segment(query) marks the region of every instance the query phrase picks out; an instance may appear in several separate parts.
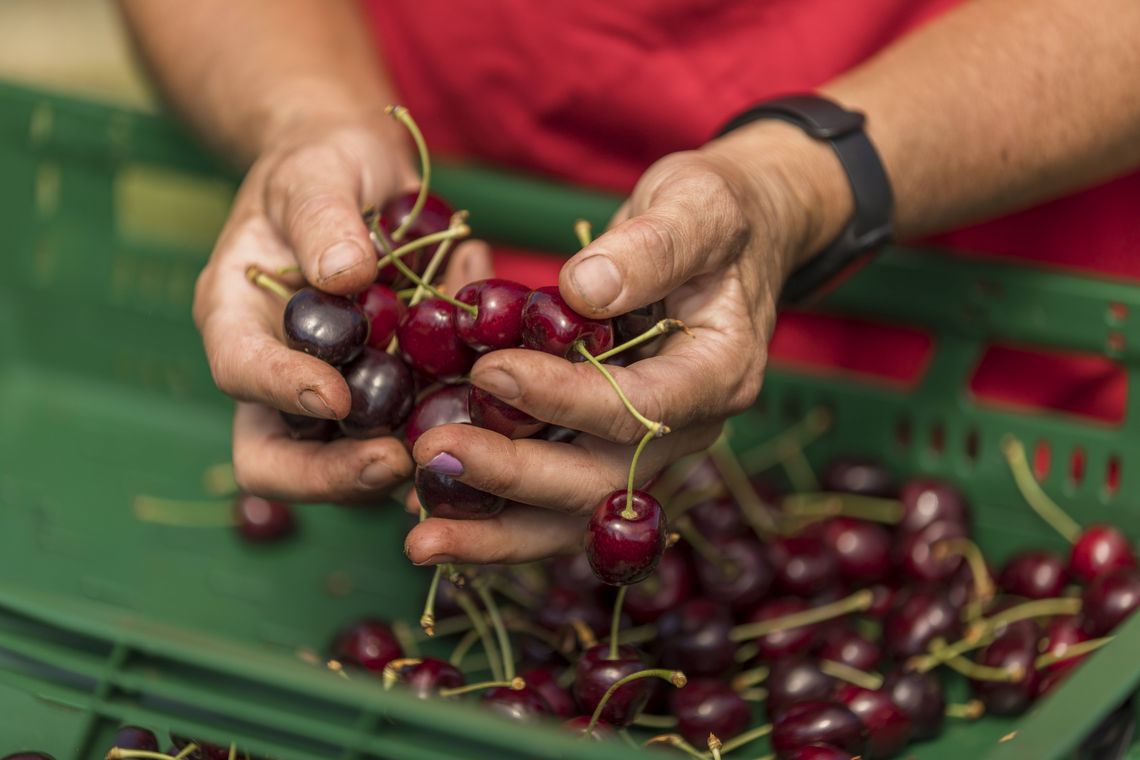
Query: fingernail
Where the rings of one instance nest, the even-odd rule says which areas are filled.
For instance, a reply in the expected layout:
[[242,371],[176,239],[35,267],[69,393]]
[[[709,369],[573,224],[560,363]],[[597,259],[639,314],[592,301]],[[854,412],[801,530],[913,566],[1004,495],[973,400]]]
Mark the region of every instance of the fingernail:
[[570,270],[570,280],[578,295],[594,309],[603,309],[615,300],[621,292],[622,285],[620,272],[608,257],[600,255],[593,255],[577,264]]
[[361,262],[364,258],[364,252],[356,243],[349,241],[334,244],[324,251],[319,259],[318,270],[318,276],[322,282],[332,279]]
[[464,468],[461,462],[457,458],[446,452],[441,452],[429,461],[426,466],[427,469],[437,473],[454,477],[461,476],[464,472]]
[[312,416],[328,419],[336,419],[336,415],[331,409],[320,394],[312,390],[304,390],[299,395],[298,402],[302,408]]
[[511,374],[499,369],[490,369],[476,373],[477,377],[473,379],[476,385],[495,396],[504,400],[512,400],[518,398],[521,394],[520,387]]
[[413,563],[418,566],[433,565],[437,565],[456,562],[455,558],[449,555],[433,555],[426,560],[418,563]]
[[394,471],[385,463],[381,461],[375,461],[367,465],[361,472],[359,478],[360,484],[366,488],[378,488],[386,486],[390,484],[396,480]]

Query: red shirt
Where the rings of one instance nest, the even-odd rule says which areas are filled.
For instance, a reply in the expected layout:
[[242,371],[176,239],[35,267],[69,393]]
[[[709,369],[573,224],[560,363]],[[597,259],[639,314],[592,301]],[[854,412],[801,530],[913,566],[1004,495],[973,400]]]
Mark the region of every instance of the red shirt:
[[[652,162],[669,153],[702,145],[729,116],[766,97],[816,88],[863,61],[890,42],[955,6],[960,0],[782,0],[583,0],[537,3],[526,0],[486,0],[470,4],[441,0],[364,0],[388,69],[402,100],[417,117],[433,150],[470,157],[625,193]],[[969,252],[1023,259],[1117,277],[1140,278],[1140,176],[1140,172],[1018,214],[938,237],[936,242]],[[839,365],[860,352],[849,339],[825,335],[813,324],[812,340],[821,358]],[[517,258],[509,258],[519,280],[555,282],[557,267],[539,262],[520,267]],[[783,334],[803,335],[804,326],[782,318],[773,349],[776,360],[789,340]]]

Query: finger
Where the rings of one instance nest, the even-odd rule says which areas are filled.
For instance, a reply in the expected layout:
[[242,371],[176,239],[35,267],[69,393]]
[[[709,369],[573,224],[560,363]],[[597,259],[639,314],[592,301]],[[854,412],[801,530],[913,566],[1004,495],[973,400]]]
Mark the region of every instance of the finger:
[[455,293],[466,284],[476,281],[493,277],[491,250],[488,244],[480,240],[465,241],[456,248],[450,256],[444,280],[444,290],[449,293]]
[[468,521],[430,518],[413,527],[405,542],[405,553],[417,565],[434,565],[449,562],[480,564],[519,563],[579,551],[583,548],[585,518],[561,514],[513,503],[492,519]]
[[238,403],[234,419],[233,459],[235,479],[242,490],[266,497],[305,502],[356,502],[379,498],[385,491],[410,476],[412,464],[401,442],[392,437],[361,440],[343,438],[329,442],[292,440],[275,410],[258,404]]
[[421,505],[416,490],[412,487],[405,496],[404,506],[407,513],[413,515],[418,515],[421,509]]
[[639,211],[633,203],[631,217],[613,227],[569,260],[560,273],[559,289],[572,308],[583,314],[602,317],[615,316],[661,299],[696,275],[716,270],[742,243],[748,229],[735,196],[722,176],[698,161],[680,153],[650,169],[636,193],[647,196],[648,202]]

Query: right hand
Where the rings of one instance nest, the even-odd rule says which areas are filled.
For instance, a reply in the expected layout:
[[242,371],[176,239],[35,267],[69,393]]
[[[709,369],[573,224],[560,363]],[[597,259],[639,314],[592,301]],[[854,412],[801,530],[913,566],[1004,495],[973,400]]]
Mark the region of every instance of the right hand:
[[[390,437],[361,440],[342,438],[329,443],[291,440],[276,410],[328,419],[341,419],[349,412],[350,394],[337,369],[315,358],[287,348],[282,341],[282,299],[251,284],[244,273],[251,263],[270,273],[297,264],[307,282],[327,292],[348,295],[364,290],[375,278],[377,257],[361,215],[362,209],[417,187],[419,181],[404,143],[377,125],[349,123],[315,128],[277,140],[252,166],[238,193],[226,225],[196,285],[193,315],[202,336],[211,371],[218,388],[238,401],[233,430],[233,463],[236,482],[243,491],[290,501],[369,501],[412,474],[413,464],[401,440]],[[488,276],[488,252],[483,244],[469,243],[456,249],[448,269],[449,286]]]

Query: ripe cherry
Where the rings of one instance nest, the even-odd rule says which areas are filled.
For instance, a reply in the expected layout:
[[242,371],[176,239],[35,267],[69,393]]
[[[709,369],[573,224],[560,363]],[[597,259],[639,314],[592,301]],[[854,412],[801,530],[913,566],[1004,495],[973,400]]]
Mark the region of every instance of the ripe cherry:
[[[754,640],[759,649],[761,659],[774,661],[794,654],[805,653],[816,646],[821,639],[821,626],[809,624],[772,632],[759,637]],[[805,611],[812,606],[799,598],[785,597],[768,600],[760,604],[747,618],[747,622],[756,623]]]
[[886,579],[891,570],[891,535],[884,526],[872,522],[845,517],[838,517],[826,521],[811,532],[819,537],[837,558],[839,575],[851,585],[869,585]]
[[[448,203],[436,195],[429,193],[419,214],[405,232],[400,244],[434,233],[448,229],[454,212]],[[389,247],[394,248],[398,246],[388,236],[400,226],[415,204],[418,191],[414,191],[396,197],[387,202],[380,211],[379,226],[387,238]],[[438,243],[409,253],[400,259],[419,275],[423,273],[438,247]],[[378,272],[377,281],[392,284],[401,279],[401,272],[389,263]],[[446,266],[446,260],[440,270]],[[371,221],[366,216],[366,223]]]
[[250,494],[242,494],[234,501],[234,517],[239,534],[247,541],[254,543],[271,542],[291,534],[295,531],[296,527],[292,508],[284,502],[267,500]]
[[636,625],[641,625],[655,622],[668,611],[676,608],[694,593],[696,584],[690,556],[683,546],[676,546],[664,552],[654,572],[643,581],[629,588],[624,601],[624,609]]
[[867,730],[868,742],[864,757],[868,760],[879,760],[892,757],[902,751],[910,741],[913,730],[911,721],[907,714],[893,702],[887,693],[882,691],[874,691],[849,684],[839,687],[835,698],[850,709],[859,719]]
[[406,421],[404,436],[409,447],[413,447],[420,436],[428,430],[446,424],[454,424],[469,423],[468,402],[469,385],[465,384],[450,386],[443,386],[429,393],[416,404]]
[[607,593],[611,590],[606,586],[594,575],[588,559],[583,551],[575,554],[559,556],[550,561],[548,565],[552,585],[561,586],[572,589],[584,594],[595,592],[602,593]]
[[1086,527],[1072,547],[1069,559],[1069,573],[1081,582],[1090,583],[1100,575],[1115,569],[1132,569],[1136,567],[1136,558],[1130,543],[1114,526],[1098,524]]
[[374,672],[381,672],[389,662],[403,656],[400,645],[386,622],[376,619],[363,619],[343,629],[335,638],[332,648],[332,656],[345,663],[359,666]]
[[695,559],[696,572],[703,594],[713,601],[730,605],[736,610],[748,609],[767,596],[775,580],[775,574],[764,547],[755,538],[743,536],[710,541],[719,556],[719,561],[715,562],[699,555]]
[[525,302],[522,321],[522,335],[525,347],[573,359],[579,355],[573,348],[574,343],[581,340],[585,348],[594,355],[604,352],[613,346],[613,329],[609,320],[594,320],[581,316],[571,309],[561,296],[557,286],[547,286],[532,291]]
[[885,498],[895,495],[895,486],[893,476],[881,463],[871,459],[859,457],[839,457],[829,462],[821,474],[821,484],[826,491],[840,492]]
[[188,745],[192,743],[198,746],[198,750],[188,756],[188,760],[227,760],[230,756],[229,748],[200,741],[196,739],[189,739],[171,734],[171,739],[178,751],[182,750]]
[[465,684],[464,676],[457,668],[446,661],[430,657],[424,657],[420,662],[409,667],[403,677],[405,683],[418,698],[425,699],[435,697],[441,689],[457,688]]
[[882,655],[880,645],[860,635],[845,625],[838,625],[830,628],[825,635],[825,642],[819,654],[820,659],[833,661],[864,672],[871,671],[877,667]]
[[765,683],[768,694],[766,702],[767,713],[770,719],[778,721],[781,715],[794,705],[804,702],[827,700],[833,695],[837,686],[837,680],[821,670],[817,661],[802,655],[774,661]]
[[558,680],[554,672],[548,668],[533,668],[521,674],[528,688],[533,689],[544,699],[550,709],[551,714],[563,718],[569,718],[576,714],[576,704],[568,690],[559,685]]
[[914,656],[927,653],[929,644],[938,637],[948,642],[957,640],[961,627],[959,611],[938,589],[926,590],[915,590],[898,601],[884,623],[883,635],[886,654],[900,662]]
[[[1040,623],[1035,619],[1024,619],[998,625],[992,629],[991,634],[993,638],[1019,637],[1034,646],[1040,641],[1042,633]],[[987,612],[987,616],[993,616],[1024,603],[1024,600],[1016,597],[1002,597],[991,604]]]
[[[580,656],[574,671],[573,693],[583,713],[592,715],[608,689],[619,680],[643,670],[645,666],[633,647],[623,645],[618,648],[618,657],[610,659],[610,644],[600,644],[588,649]],[[603,708],[600,718],[618,727],[628,726],[644,707],[650,695],[649,680],[642,678],[630,682],[617,689]]]
[[614,343],[618,345],[622,344],[639,336],[651,329],[666,316],[664,301],[658,301],[635,309],[619,316],[613,318]]
[[45,753],[37,752],[31,751],[33,752],[19,752],[5,756],[2,760],[55,760],[54,757]]
[[1055,598],[1061,595],[1068,580],[1067,564],[1064,558],[1051,552],[1031,550],[1014,555],[1007,560],[998,578],[998,585],[1007,593],[1031,599]]
[[477,310],[476,315],[461,309],[456,313],[456,328],[460,337],[475,350],[480,352],[518,347],[522,342],[522,312],[530,291],[522,284],[504,279],[492,278],[469,283],[456,293],[456,299],[464,303],[475,305]]
[[468,411],[472,424],[478,427],[492,431],[513,439],[530,437],[545,427],[545,423],[534,418],[528,414],[502,401],[488,392],[475,386],[470,386],[468,400]]
[[785,756],[782,760],[851,760],[852,756],[850,752],[838,748],[833,745],[821,744],[812,744],[798,748]]
[[466,375],[475,361],[476,353],[459,336],[456,330],[456,307],[443,299],[431,297],[423,300],[406,311],[397,328],[397,337],[402,357],[414,369],[444,382],[453,382]]
[[340,432],[338,425],[334,420],[316,418],[305,415],[293,414],[281,411],[280,415],[289,436],[295,440],[310,440],[329,441],[339,436]]
[[750,529],[736,501],[727,495],[705,500],[691,507],[686,513],[696,529],[707,538],[715,540],[725,539],[749,535]]
[[1082,614],[1085,632],[1094,637],[1099,637],[1107,635],[1132,614],[1140,604],[1140,574],[1130,569],[1117,569],[1100,574],[1083,592]]
[[430,516],[447,519],[486,519],[496,516],[504,507],[507,501],[502,497],[485,492],[463,483],[450,476],[417,466],[414,477],[414,485],[420,503]]
[[716,735],[721,741],[726,741],[744,732],[749,726],[752,711],[748,703],[727,684],[713,679],[690,680],[684,688],[672,690],[671,699],[671,712],[677,719],[677,731],[690,743],[699,746],[706,742],[710,733]]
[[768,556],[774,570],[777,588],[788,594],[804,597],[811,597],[834,585],[839,577],[839,564],[837,556],[822,540],[811,536],[803,535],[775,539],[768,547]]
[[124,726],[117,732],[112,746],[121,749],[130,749],[154,752],[159,752],[159,743],[157,737],[152,731],[135,726]]
[[937,674],[931,672],[921,673],[916,671],[899,668],[888,673],[884,682],[883,690],[890,698],[909,718],[913,726],[915,740],[923,741],[935,738],[940,734],[945,716],[945,700],[942,684]]
[[812,701],[794,705],[784,712],[780,720],[774,723],[771,735],[771,744],[778,757],[787,757],[800,748],[814,744],[830,744],[855,755],[863,753],[867,742],[867,731],[857,716],[841,703],[828,701]]
[[966,538],[968,534],[965,524],[953,521],[937,521],[926,525],[920,530],[907,534],[897,546],[895,554],[895,563],[904,577],[922,582],[944,582],[956,573],[964,562],[962,554],[941,550],[940,542]]
[[1037,643],[1019,635],[1008,635],[996,639],[983,650],[977,660],[984,666],[1022,673],[1022,677],[1014,682],[971,679],[971,687],[975,695],[984,703],[988,714],[1009,716],[1021,714],[1037,697],[1040,674],[1034,665],[1037,653]]
[[693,677],[714,677],[722,675],[734,666],[736,646],[728,637],[734,621],[726,608],[705,598],[698,597],[689,600],[664,614],[657,622],[657,641],[660,662],[663,667],[679,670]]
[[584,624],[593,632],[605,630],[610,624],[610,613],[599,603],[599,597],[589,590],[581,591],[577,587],[561,586],[551,586],[546,593],[534,614],[535,622],[540,626],[559,635],[574,631],[574,621]]
[[627,506],[627,490],[617,490],[612,492],[596,509],[587,526],[586,539],[586,554],[595,573],[603,582],[612,585],[631,585],[647,578],[657,565],[664,550],[667,534],[667,520],[663,510],[655,498],[646,492],[634,490]]
[[587,736],[594,741],[609,741],[617,738],[617,733],[611,725],[602,720],[596,721],[590,729],[591,716],[578,715],[562,723],[562,728],[574,735],[581,737]]
[[325,293],[309,286],[298,291],[289,299],[284,311],[283,328],[288,348],[304,352],[335,366],[348,362],[360,353],[368,339],[369,322],[362,308],[353,299]]
[[350,392],[351,402],[349,413],[339,424],[345,434],[355,438],[369,438],[387,435],[403,424],[411,411],[414,400],[414,382],[408,367],[396,357],[372,348],[366,348],[357,358],[343,368],[343,373]]
[[916,533],[934,522],[954,522],[968,527],[970,520],[970,510],[962,494],[954,487],[943,481],[927,478],[918,478],[905,482],[899,492],[899,499],[903,508],[903,515],[898,528],[904,533]]
[[386,349],[395,333],[398,324],[406,309],[404,304],[392,289],[377,282],[355,297],[369,321],[370,328],[367,345],[380,350]]
[[[1091,638],[1083,629],[1083,620],[1077,616],[1060,616],[1050,621],[1043,640],[1044,648],[1041,654],[1051,654],[1063,656],[1070,647],[1087,641]],[[1062,660],[1047,666],[1046,672],[1065,670],[1072,667],[1084,659],[1088,655],[1083,655]]]
[[527,723],[536,721],[550,714],[550,708],[537,691],[528,687],[516,690],[507,686],[499,686],[482,693],[482,703],[502,715],[517,721]]
[[865,616],[878,620],[884,619],[890,612],[899,593],[899,589],[893,583],[879,583],[869,587],[873,594],[871,606],[865,612]]

